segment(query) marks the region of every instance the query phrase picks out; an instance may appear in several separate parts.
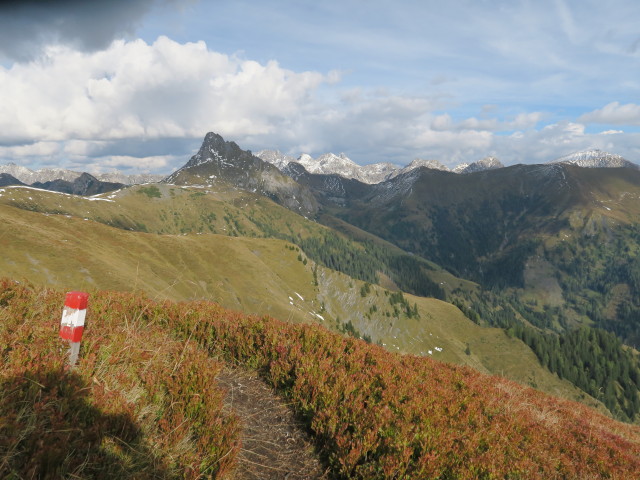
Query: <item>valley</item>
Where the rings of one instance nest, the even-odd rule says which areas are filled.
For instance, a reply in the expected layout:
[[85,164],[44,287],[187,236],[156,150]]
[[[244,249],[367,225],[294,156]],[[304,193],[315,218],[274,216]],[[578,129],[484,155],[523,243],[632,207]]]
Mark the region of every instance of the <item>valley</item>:
[[[432,356],[443,361],[470,365],[482,372],[496,374],[601,408],[598,402],[551,374],[539,365],[530,349],[519,340],[507,337],[501,329],[482,327],[471,322],[454,306],[436,299],[403,294],[402,300],[419,312],[411,318],[390,300],[391,291],[327,268],[308,257],[304,251],[288,241],[274,238],[276,232],[288,232],[288,237],[302,239],[326,234],[326,227],[301,217],[263,197],[224,185],[215,188],[149,184],[87,198],[25,188],[5,188],[0,197],[3,226],[0,244],[5,252],[1,260],[3,275],[36,285],[85,290],[139,291],[155,300],[212,300],[228,308],[254,314],[267,314],[286,321],[317,323],[335,331],[350,333],[386,347],[392,351]],[[478,288],[472,283],[463,281],[436,267],[430,267],[435,282],[446,284],[447,290]],[[397,289],[391,281],[388,286]]]

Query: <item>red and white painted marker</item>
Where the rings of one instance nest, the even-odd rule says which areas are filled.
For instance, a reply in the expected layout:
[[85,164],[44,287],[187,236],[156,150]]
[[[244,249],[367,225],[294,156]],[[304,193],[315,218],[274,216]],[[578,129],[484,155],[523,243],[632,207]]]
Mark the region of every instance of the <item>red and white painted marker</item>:
[[60,336],[63,339],[69,340],[70,344],[70,365],[75,365],[78,357],[80,345],[85,323],[86,311],[88,300],[88,294],[84,292],[70,292],[67,293],[61,321]]

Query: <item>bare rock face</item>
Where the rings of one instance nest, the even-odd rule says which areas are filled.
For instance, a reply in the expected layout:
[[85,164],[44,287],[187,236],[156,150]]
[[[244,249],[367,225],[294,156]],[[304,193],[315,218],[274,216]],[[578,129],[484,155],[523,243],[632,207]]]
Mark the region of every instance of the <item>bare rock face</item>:
[[239,188],[268,196],[278,203],[292,210],[307,216],[312,216],[317,213],[318,205],[313,195],[307,188],[300,185],[291,178],[285,175],[273,165],[257,157],[248,150],[243,150],[234,142],[227,142],[219,135],[211,132],[206,135],[200,150],[185,165],[164,179],[162,182],[183,185],[193,184],[204,185],[212,185],[218,182],[224,182]]
[[488,156],[476,162],[470,164],[465,167],[460,169],[458,173],[466,174],[495,169],[504,168],[504,165],[495,157]]

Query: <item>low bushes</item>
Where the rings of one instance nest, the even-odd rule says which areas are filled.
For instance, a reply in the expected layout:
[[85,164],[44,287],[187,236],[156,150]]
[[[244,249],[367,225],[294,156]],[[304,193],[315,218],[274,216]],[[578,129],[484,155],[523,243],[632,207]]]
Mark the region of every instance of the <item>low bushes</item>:
[[[0,284],[0,338],[2,366],[0,404],[0,472],[29,476],[34,472],[125,472],[132,477],[143,474],[192,477],[219,476],[231,470],[238,447],[237,419],[224,414],[215,376],[220,366],[216,358],[253,368],[291,403],[315,437],[318,448],[336,478],[442,478],[525,478],[633,478],[640,469],[640,428],[613,421],[582,405],[557,399],[498,377],[485,376],[467,368],[449,365],[426,358],[394,354],[364,342],[334,334],[318,326],[291,324],[229,312],[212,303],[155,303],[126,294],[96,292],[91,298],[80,366],[71,372],[64,369],[64,350],[56,334],[63,294],[25,288],[7,280]],[[83,434],[65,432],[79,427]]]

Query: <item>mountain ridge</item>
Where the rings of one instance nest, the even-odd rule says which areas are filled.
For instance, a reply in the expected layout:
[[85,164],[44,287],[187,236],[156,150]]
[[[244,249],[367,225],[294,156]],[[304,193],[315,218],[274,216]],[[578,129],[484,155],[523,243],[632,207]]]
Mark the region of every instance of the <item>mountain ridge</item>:
[[[323,154],[316,158],[304,153],[296,159],[277,150],[261,150],[255,155],[274,165],[285,173],[291,164],[298,164],[303,166],[310,174],[335,175],[369,184],[378,184],[420,167],[451,172],[459,174],[466,174],[506,167],[495,156],[488,156],[471,163],[461,163],[451,169],[439,161],[434,159],[429,160],[415,159],[404,167],[389,163],[380,163],[361,165],[354,162],[343,153],[336,155],[332,153]],[[601,168],[640,167],[618,155],[594,149],[571,153],[547,163],[570,163],[585,168]]]
[[[625,284],[624,275],[635,278],[637,267],[615,251],[607,252],[608,242],[589,240],[602,234],[634,252],[640,248],[615,225],[636,212],[637,169],[587,169],[568,164],[522,165],[502,167],[491,157],[479,163],[484,170],[461,175],[420,165],[385,182],[371,185],[336,175],[311,174],[298,162],[288,162],[289,178],[275,167],[216,134],[209,133],[197,154],[161,184],[133,188],[102,198],[104,207],[99,215],[89,215],[89,206],[78,211],[82,217],[126,229],[160,234],[219,233],[236,236],[270,236],[296,244],[299,251],[298,260],[306,266],[309,259],[368,283],[451,300],[469,319],[481,325],[499,326],[530,345],[544,366],[568,377],[595,396],[599,393],[581,378],[590,376],[583,364],[575,375],[562,367],[575,351],[560,352],[559,339],[575,338],[564,334],[579,325],[597,325],[614,331],[632,343],[637,332],[632,320],[637,304],[634,283]],[[343,234],[364,237],[356,229],[373,235],[358,245],[309,224],[296,231],[295,222],[279,220],[277,224],[272,214],[262,215],[257,207],[261,197],[268,197],[296,212],[336,226],[343,220]],[[606,383],[594,384],[606,388],[606,404],[618,417],[633,419],[636,414],[631,381],[611,372]],[[575,268],[585,268],[562,259],[589,259],[597,274],[611,263],[617,270],[603,272],[620,283],[614,287],[584,270],[576,279]],[[392,309],[384,312],[387,317],[402,315],[412,318],[417,309],[395,294],[389,296]],[[148,197],[145,211],[129,215],[111,201],[124,196],[138,203]],[[456,280],[457,286],[448,284],[438,266],[422,258],[444,266],[457,275],[481,283],[473,287]],[[347,331],[359,331],[361,336],[375,335],[367,321],[340,324]],[[198,199],[196,211],[175,211],[174,199]],[[21,208],[47,213],[31,196],[22,195]],[[300,210],[300,195],[308,195],[319,206],[315,212]],[[371,304],[365,319],[381,318],[383,304]],[[571,257],[555,246],[558,241],[582,253]],[[350,305],[358,296],[338,294],[335,286],[325,295],[337,295]],[[332,318],[349,318],[346,312],[326,304]],[[397,245],[398,253],[381,247],[374,236]],[[6,194],[9,205],[18,206],[17,188]],[[611,297],[613,302],[603,314],[593,310]],[[214,204],[220,200],[224,202],[213,213],[201,207]],[[603,337],[616,353],[621,347],[610,337]],[[58,214],[65,212],[60,201],[49,212]],[[550,302],[535,293],[546,288],[549,292]],[[613,264],[606,258],[615,254],[620,260]],[[362,287],[362,299],[374,287]],[[596,332],[587,342],[599,341]],[[623,390],[610,386],[619,381]],[[318,286],[320,273],[314,272]]]
[[263,194],[275,200],[290,209],[308,216],[316,215],[318,207],[315,197],[306,189],[281,172],[278,168],[254,155],[248,150],[243,150],[234,142],[226,141],[219,135],[209,131],[206,136],[198,152],[182,167],[163,179],[162,183],[182,185],[191,184],[212,185],[219,181],[223,181],[243,189]]
[[625,167],[640,168],[637,164],[629,161],[619,155],[606,152],[596,149],[592,149],[590,150],[579,151],[558,158],[549,163],[564,163],[576,165],[585,168],[620,168]]
[[9,163],[4,165],[0,165],[0,173],[6,173],[11,175],[26,185],[31,185],[37,182],[41,184],[58,180],[63,180],[71,183],[84,173],[87,173],[100,181],[128,185],[157,182],[166,176],[158,174],[125,174],[119,171],[102,173],[83,172],[65,169],[53,168],[45,168],[34,170],[13,163]]

